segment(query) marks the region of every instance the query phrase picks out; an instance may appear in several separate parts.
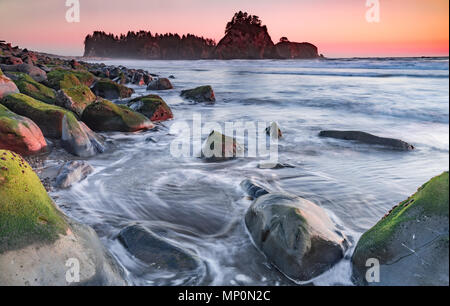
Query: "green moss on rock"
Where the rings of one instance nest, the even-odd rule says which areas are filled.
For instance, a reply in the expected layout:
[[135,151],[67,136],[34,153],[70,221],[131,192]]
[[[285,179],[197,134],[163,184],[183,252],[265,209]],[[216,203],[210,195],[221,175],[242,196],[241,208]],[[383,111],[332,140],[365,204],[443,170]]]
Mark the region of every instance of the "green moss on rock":
[[11,94],[1,100],[1,104],[5,105],[9,109],[17,114],[27,117],[34,121],[40,128],[46,137],[55,138],[61,138],[62,120],[64,115],[75,116],[71,112],[60,107],[42,102],[23,94]]
[[90,128],[96,131],[113,131],[132,132],[140,130],[154,128],[153,124],[143,115],[132,110],[128,107],[124,105],[119,105],[107,100],[102,99],[88,106],[83,112],[82,119]]
[[72,71],[61,69],[55,69],[48,73],[47,74],[47,79],[46,84],[50,87],[56,90],[59,90],[65,88],[70,88],[72,87],[81,85],[80,81],[77,77]]
[[16,77],[14,81],[18,88],[20,92],[36,99],[50,104],[55,104],[55,99],[56,95],[54,91],[50,88],[44,85],[33,80],[29,75],[22,73],[15,73]]
[[62,215],[57,209],[37,176],[27,162],[20,156],[10,151],[0,150],[0,253],[10,250],[21,248],[34,243],[50,243],[55,241],[60,234],[65,234],[67,230],[68,226]]
[[95,94],[106,99],[118,99],[129,98],[134,92],[134,90],[123,85],[106,78],[103,78],[96,83],[92,89]]
[[141,113],[147,117],[152,121],[158,122],[168,120],[173,118],[173,114],[170,108],[164,100],[160,96],[156,95],[148,95],[142,97],[136,98],[132,100],[128,103],[128,106],[135,111]]
[[95,101],[97,98],[94,93],[90,89],[90,88],[84,85],[75,86],[70,88],[61,89],[57,96],[57,105],[58,105],[72,111],[80,116],[86,107]]

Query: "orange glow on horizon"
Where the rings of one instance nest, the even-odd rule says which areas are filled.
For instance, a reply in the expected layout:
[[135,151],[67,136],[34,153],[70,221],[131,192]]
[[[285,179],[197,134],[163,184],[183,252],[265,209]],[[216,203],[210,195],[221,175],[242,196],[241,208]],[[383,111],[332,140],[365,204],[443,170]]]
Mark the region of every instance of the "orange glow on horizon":
[[318,1],[280,0],[276,2],[265,0],[229,0],[225,3],[221,1],[191,0],[136,0],[120,1],[80,0],[81,12],[81,22],[69,24],[65,19],[66,8],[63,1],[53,0],[28,1],[24,0],[1,0],[0,5],[0,40],[9,41],[22,47],[64,55],[82,55],[84,36],[95,30],[100,30],[117,34],[141,30],[151,30],[153,34],[170,32],[182,34],[190,33],[214,39],[218,42],[223,35],[225,25],[236,11],[243,10],[259,16],[268,28],[273,41],[277,42],[281,36],[286,36],[292,41],[307,41],[319,46],[319,52],[329,57],[388,56],[449,56],[449,0],[380,0],[380,23],[368,23],[365,18],[366,10],[366,0],[324,0]]

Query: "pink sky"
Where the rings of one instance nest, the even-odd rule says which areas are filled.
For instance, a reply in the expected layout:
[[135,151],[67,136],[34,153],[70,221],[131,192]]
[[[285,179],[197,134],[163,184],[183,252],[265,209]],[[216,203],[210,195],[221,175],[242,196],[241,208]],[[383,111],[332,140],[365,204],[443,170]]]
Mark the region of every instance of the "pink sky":
[[286,36],[292,41],[307,41],[319,46],[319,52],[329,57],[380,56],[449,56],[449,0],[380,0],[380,23],[368,23],[365,18],[367,9],[365,0],[225,0],[128,0],[124,1],[108,0],[79,0],[81,9],[81,23],[67,23],[65,19],[66,9],[65,0],[0,0],[0,40],[5,40],[21,47],[64,55],[82,55],[84,49],[83,42],[85,36],[95,30],[101,30],[117,34],[125,33],[129,30],[149,30],[153,33],[176,32],[180,34],[190,33],[220,40],[223,36],[225,26],[236,11],[242,10],[259,16],[267,26],[274,43],[282,36]]

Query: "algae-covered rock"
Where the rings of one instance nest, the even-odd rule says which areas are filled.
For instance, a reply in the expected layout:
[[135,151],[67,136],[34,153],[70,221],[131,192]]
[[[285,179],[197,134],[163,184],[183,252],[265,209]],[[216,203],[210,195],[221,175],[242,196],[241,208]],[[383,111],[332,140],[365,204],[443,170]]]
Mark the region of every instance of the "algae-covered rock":
[[[443,285],[448,286],[449,281],[449,175],[446,171],[439,176],[435,177],[418,189],[416,193],[395,207],[380,221],[363,235],[358,242],[352,258],[354,281],[359,285]],[[369,259],[377,259],[380,265],[379,276],[379,282],[367,282],[366,275],[370,266],[366,266]]]
[[14,82],[3,74],[0,69],[0,99],[4,98],[5,97],[10,94],[15,93],[19,93],[19,90]]
[[30,118],[33,122],[37,124],[45,137],[60,139],[62,140],[62,145],[68,152],[78,156],[85,157],[92,156],[102,151],[100,143],[94,133],[77,120],[73,113],[60,107],[44,103],[22,94],[12,94],[2,100],[1,103],[17,114]]
[[106,99],[118,99],[129,98],[134,92],[134,90],[123,85],[115,82],[109,79],[104,78],[95,83],[92,89],[95,94]]
[[20,116],[10,111],[4,106],[0,104],[0,149],[12,150],[13,151],[20,154],[29,155],[41,152],[47,148],[47,144],[41,131],[37,125],[31,120],[25,117]]
[[202,157],[209,161],[224,161],[238,157],[243,157],[245,152],[244,151],[244,146],[237,142],[235,138],[224,135],[216,131],[212,131],[204,143],[202,147]]
[[245,216],[245,223],[254,243],[281,272],[293,279],[300,281],[307,281],[322,274],[342,259],[348,247],[348,243],[344,235],[340,232],[324,210],[315,204],[302,198],[287,194],[277,193],[269,193],[258,197],[248,210]]
[[171,83],[169,79],[165,78],[157,78],[159,79],[154,79],[150,81],[147,87],[147,90],[166,90],[173,89],[173,85]]
[[123,105],[120,106],[107,100],[102,99],[88,106],[84,111],[82,117],[82,121],[86,123],[89,127],[95,131],[110,131],[133,132],[153,128],[154,126],[148,118],[141,114]]
[[51,243],[57,240],[60,234],[65,234],[68,228],[68,226],[61,214],[56,208],[41,183],[38,177],[26,161],[21,156],[10,151],[0,150],[0,254],[9,250],[21,248],[36,242]]
[[24,73],[15,73],[15,77],[13,79],[15,83],[19,89],[20,93],[24,94],[40,101],[45,102],[49,104],[55,104],[56,94],[54,90],[42,84],[35,81],[28,75]]
[[135,111],[139,112],[147,117],[152,121],[157,122],[165,121],[173,118],[173,114],[170,108],[166,103],[160,96],[154,95],[148,95],[142,97],[136,98],[132,100],[128,103],[128,106]]
[[56,104],[69,110],[75,113],[79,116],[81,116],[85,108],[96,100],[97,98],[93,92],[85,85],[80,85],[69,88],[64,88],[58,91],[56,98]]
[[76,86],[83,85],[90,87],[95,81],[95,76],[91,73],[87,71],[83,70],[67,70],[59,68],[53,70],[47,74],[47,78],[46,85],[56,90],[67,88],[71,88]]
[[181,92],[181,96],[189,100],[196,102],[205,102],[214,103],[216,99],[215,100],[215,95],[213,90],[211,86],[207,85],[208,86],[202,86],[192,89],[188,90],[184,90]]
[[[0,150],[0,286],[12,286],[35,285],[51,286],[68,285],[125,285],[122,270],[101,244],[95,232],[91,228],[79,224],[65,216],[55,205],[37,176],[28,164],[21,156],[10,151]],[[79,278],[67,277],[70,269],[76,263],[79,269]]]

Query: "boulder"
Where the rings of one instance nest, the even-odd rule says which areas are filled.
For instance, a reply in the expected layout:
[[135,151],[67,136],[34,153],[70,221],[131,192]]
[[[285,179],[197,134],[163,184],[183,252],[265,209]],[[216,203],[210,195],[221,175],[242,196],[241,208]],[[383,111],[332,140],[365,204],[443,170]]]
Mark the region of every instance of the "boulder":
[[257,248],[262,251],[269,260],[273,264],[283,273],[294,280],[305,282],[310,280],[325,272],[342,259],[348,247],[348,243],[345,236],[340,232],[324,210],[315,204],[300,197],[281,193],[270,193],[258,197],[248,210],[245,216],[245,223],[253,241]]
[[407,143],[403,141],[396,139],[380,137],[368,133],[357,131],[321,131],[319,134],[320,137],[324,137],[355,141],[368,144],[380,145],[383,146],[398,150],[402,150],[406,151],[414,149],[414,146]]
[[81,157],[90,157],[102,153],[106,150],[104,139],[100,136],[95,133],[91,130],[82,122],[77,121],[75,117],[72,114],[68,113],[63,117],[62,126],[61,145],[65,150],[74,155]]
[[282,137],[283,136],[280,128],[277,122],[272,122],[266,129],[265,131],[267,135],[273,138],[278,138],[278,139]]
[[7,57],[5,61],[4,59],[4,63],[8,65],[16,65],[23,64],[23,63],[22,59],[17,57],[11,56],[9,57]]
[[44,103],[22,94],[12,94],[3,99],[1,103],[17,114],[30,118],[33,122],[37,124],[45,137],[60,139],[62,140],[62,145],[68,152],[81,157],[88,157],[98,153],[102,152],[101,146],[97,136],[85,126],[79,122],[71,112],[57,106]]
[[19,90],[14,82],[3,74],[0,69],[0,99],[4,98],[5,97],[10,94],[17,93],[19,93]]
[[37,82],[28,75],[23,73],[13,73],[12,78],[22,94],[32,97],[37,100],[50,104],[55,104],[56,94],[54,90],[42,84]]
[[216,131],[212,131],[204,143],[202,147],[202,156],[205,160],[217,162],[218,161],[224,161],[238,157],[243,157],[245,152],[244,146],[237,142],[236,139],[222,134]]
[[55,69],[48,73],[47,78],[46,85],[56,90],[75,87],[77,86],[84,85],[90,87],[94,83],[96,79],[94,75],[88,71],[82,70],[67,70],[60,68]]
[[[0,150],[0,272],[0,286],[15,286],[34,285],[49,286],[72,285],[126,285],[122,270],[101,244],[94,230],[86,226],[80,225],[63,214],[55,205],[37,176],[25,160],[20,156],[10,151]],[[70,260],[78,262],[79,270],[79,282],[69,283],[68,273],[72,264]]]
[[142,97],[136,98],[130,101],[128,105],[131,109],[140,113],[148,117],[151,121],[158,122],[165,121],[173,118],[173,114],[170,108],[162,98],[156,95],[148,95]]
[[20,64],[18,65],[0,65],[0,69],[1,69],[6,72],[6,71],[15,72],[20,72],[25,73],[29,75],[37,82],[42,82],[47,80],[47,75],[45,71],[36,66],[28,64]]
[[56,188],[69,188],[74,184],[79,182],[85,179],[90,174],[94,171],[91,165],[84,161],[70,161],[61,167],[56,178]]
[[[435,177],[419,188],[416,193],[396,206],[373,227],[363,234],[358,242],[352,257],[353,277],[356,284],[361,285],[396,286],[449,286],[449,173],[445,172],[439,176]],[[379,282],[373,282],[371,278],[366,278],[370,265],[366,265],[369,259],[376,259],[379,263]]]
[[84,111],[82,117],[82,121],[86,123],[89,127],[95,131],[109,131],[132,132],[154,128],[154,126],[148,118],[141,114],[134,111],[123,105],[118,105],[107,100],[102,99],[88,106]]
[[129,98],[134,92],[134,90],[123,85],[117,83],[111,80],[104,78],[95,83],[92,89],[95,94],[106,99],[118,99]]
[[20,116],[10,111],[4,106],[0,104],[0,149],[10,150],[20,154],[27,155],[35,154],[43,151],[47,148],[47,144],[41,131],[37,125],[31,120],[25,117]]
[[118,236],[118,239],[121,243],[130,253],[143,262],[156,267],[158,270],[162,270],[177,273],[185,271],[190,271],[198,269],[201,265],[200,260],[193,254],[167,241],[150,230],[149,230],[138,224],[134,224],[128,226],[121,231]]
[[171,83],[169,79],[165,78],[158,78],[150,81],[147,87],[147,90],[166,90],[173,89],[173,85]]
[[182,91],[181,94],[182,97],[195,102],[205,102],[214,103],[216,99],[215,100],[215,95],[213,90],[211,86],[207,85],[208,86],[201,86],[193,89],[185,90]]
[[63,107],[75,113],[81,117],[83,112],[86,107],[96,101],[97,97],[86,85],[79,85],[69,88],[65,88],[58,91],[56,98],[56,105]]

